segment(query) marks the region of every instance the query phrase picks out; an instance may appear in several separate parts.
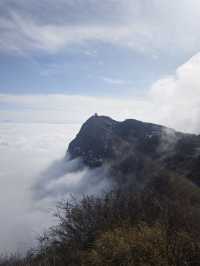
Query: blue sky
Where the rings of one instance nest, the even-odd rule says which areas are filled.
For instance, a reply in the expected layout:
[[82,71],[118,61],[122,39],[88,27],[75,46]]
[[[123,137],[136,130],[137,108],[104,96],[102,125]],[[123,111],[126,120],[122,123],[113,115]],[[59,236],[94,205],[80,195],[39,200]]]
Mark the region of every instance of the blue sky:
[[200,102],[200,30],[200,0],[194,0],[100,0],[0,0],[0,122],[77,123],[82,124],[88,117],[97,112],[121,120],[128,118],[133,118],[163,124],[181,130],[189,132],[199,132]]
[[185,62],[193,55],[198,52],[200,41],[200,34],[198,29],[200,10],[200,4],[197,0],[185,1],[176,0],[172,2],[164,0],[108,0],[104,1],[96,0],[44,0],[38,1],[28,0],[1,0],[0,5],[0,93],[15,94],[39,94],[58,93],[82,95],[120,97],[135,93],[139,94],[150,87],[155,81],[174,72],[178,66]]

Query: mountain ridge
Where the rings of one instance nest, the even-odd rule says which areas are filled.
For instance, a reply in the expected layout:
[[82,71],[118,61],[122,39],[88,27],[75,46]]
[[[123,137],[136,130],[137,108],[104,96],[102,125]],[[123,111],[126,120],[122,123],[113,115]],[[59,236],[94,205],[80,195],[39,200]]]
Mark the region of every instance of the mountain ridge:
[[126,176],[130,174],[140,176],[147,165],[147,161],[152,163],[155,167],[167,170],[186,177],[196,184],[200,185],[200,180],[199,176],[200,170],[200,136],[198,135],[179,132],[167,127],[151,123],[143,122],[133,119],[127,119],[121,122],[116,121],[109,117],[94,115],[87,120],[83,125],[74,140],[69,144],[68,151],[72,159],[80,157],[85,165],[92,168],[98,167],[110,163],[112,170],[115,169],[114,174],[121,173],[121,176]]

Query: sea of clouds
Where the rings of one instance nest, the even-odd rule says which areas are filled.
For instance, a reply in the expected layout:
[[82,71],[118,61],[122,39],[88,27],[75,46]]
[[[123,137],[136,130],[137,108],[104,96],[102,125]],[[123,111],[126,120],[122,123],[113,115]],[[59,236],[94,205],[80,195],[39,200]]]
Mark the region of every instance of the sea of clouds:
[[56,206],[58,202],[69,199],[72,195],[80,198],[85,195],[99,194],[105,191],[109,188],[109,182],[106,176],[107,174],[106,169],[102,168],[91,170],[84,166],[79,159],[70,160],[66,152],[68,144],[79,130],[80,124],[58,124],[36,123],[7,123],[0,123],[0,178],[1,182],[0,191],[0,210],[1,214],[0,241],[0,253],[15,252],[23,252],[37,244],[37,239],[41,233],[57,222],[53,215],[56,210]]
[[53,161],[58,160],[65,155],[67,144],[74,135],[79,126],[72,124],[64,125],[25,123],[1,123],[0,126],[0,178],[1,182],[0,191],[0,211],[1,215],[0,240],[0,252],[18,251],[22,251],[30,247],[40,232],[47,228],[55,222],[52,213],[54,205],[50,206],[49,202],[44,202],[34,199],[32,188],[37,181],[41,178],[41,172],[48,168]]
[[200,54],[197,54],[183,65],[179,67],[174,75],[163,78],[152,85],[145,94],[138,97],[130,96],[129,98],[119,99],[115,97],[110,98],[67,95],[0,95],[0,210],[1,216],[0,239],[0,253],[12,251],[23,251],[32,246],[39,233],[57,222],[52,215],[55,209],[56,202],[74,194],[78,197],[84,194],[100,193],[100,191],[108,189],[109,185],[106,178],[106,169],[95,170],[91,171],[83,166],[79,160],[68,162],[66,155],[67,146],[79,130],[82,123],[90,116],[96,112],[113,117],[114,119],[121,120],[128,118],[133,118],[161,124],[186,132],[200,134],[200,82],[199,78],[200,66]]

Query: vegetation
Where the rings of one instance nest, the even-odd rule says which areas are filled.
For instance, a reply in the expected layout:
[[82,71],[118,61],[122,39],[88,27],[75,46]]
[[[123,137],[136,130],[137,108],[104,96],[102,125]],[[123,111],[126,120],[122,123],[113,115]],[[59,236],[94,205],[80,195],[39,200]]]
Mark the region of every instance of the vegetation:
[[182,178],[172,177],[163,174],[162,177],[155,178],[140,191],[134,191],[133,187],[117,189],[106,194],[102,198],[90,197],[85,197],[79,202],[73,199],[69,202],[62,203],[59,207],[57,215],[59,222],[58,226],[52,228],[40,238],[40,243],[37,249],[31,252],[24,258],[18,258],[16,255],[9,258],[2,258],[0,261],[0,266],[37,266],[76,266],[80,265],[85,266],[89,265],[94,266],[133,266],[180,266],[184,265],[191,266],[195,266],[200,265],[200,196],[199,189],[186,181]]

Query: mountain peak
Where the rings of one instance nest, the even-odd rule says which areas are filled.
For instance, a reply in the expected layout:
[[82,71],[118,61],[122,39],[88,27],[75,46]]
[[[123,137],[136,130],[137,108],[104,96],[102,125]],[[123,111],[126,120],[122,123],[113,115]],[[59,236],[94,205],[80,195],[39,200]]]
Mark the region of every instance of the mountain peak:
[[113,132],[113,129],[117,122],[106,116],[102,116],[94,115],[87,120],[82,126],[79,132],[74,140],[70,144],[68,150],[72,158],[81,157],[86,165],[93,167],[101,166],[103,159],[109,158],[112,155],[111,144]]
[[80,157],[85,165],[93,168],[109,163],[115,169],[123,175],[139,173],[141,173],[146,166],[146,161],[151,162],[159,168],[166,169],[185,176],[196,183],[200,184],[199,178],[200,166],[200,136],[181,133],[163,126],[147,123],[132,119],[128,119],[121,122],[116,121],[106,116],[99,116],[96,114],[89,118],[82,126],[79,132],[73,141],[69,144],[68,151],[72,159]]
[[86,165],[93,167],[101,166],[103,162],[116,158],[124,153],[135,152],[139,149],[143,149],[147,151],[155,152],[157,143],[161,137],[164,127],[153,124],[147,123],[132,119],[128,119],[124,121],[120,122],[114,120],[109,117],[105,116],[99,116],[96,114],[91,117],[84,123],[76,137],[70,144],[68,150],[72,158],[81,157]]

